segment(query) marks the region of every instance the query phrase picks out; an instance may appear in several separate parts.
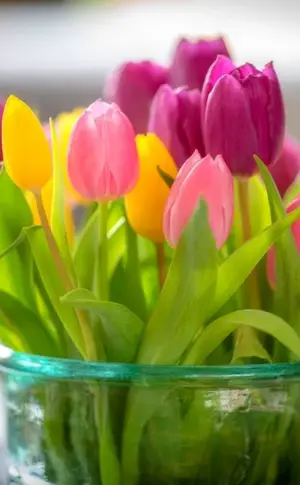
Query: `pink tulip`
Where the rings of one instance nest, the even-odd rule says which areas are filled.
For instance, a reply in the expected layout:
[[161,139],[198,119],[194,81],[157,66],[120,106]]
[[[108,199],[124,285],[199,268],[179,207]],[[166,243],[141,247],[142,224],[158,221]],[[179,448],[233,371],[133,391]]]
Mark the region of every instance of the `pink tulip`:
[[71,182],[75,190],[85,199],[103,201],[111,200],[121,197],[132,189],[137,182],[139,171],[139,165],[134,130],[128,119],[116,104],[108,104],[99,100],[88,107],[78,119],[73,128],[70,139],[68,157],[68,171]]
[[[275,249],[273,246],[268,253],[267,258],[267,277],[270,285],[274,290],[276,287],[276,266]],[[299,255],[300,253],[300,218],[291,227],[294,238]],[[300,207],[300,196],[293,201],[293,202],[288,205],[287,209],[287,213],[289,213]]]
[[270,166],[269,169],[274,180],[282,197],[284,196],[289,188],[293,183],[299,174],[300,170],[300,146],[298,142],[289,136],[286,136],[284,141],[282,153],[276,163]]
[[193,155],[187,160],[180,170],[172,186],[165,209],[164,216],[164,233],[166,238],[171,246],[176,246],[179,241],[182,232],[186,224],[194,212],[197,203],[200,198],[204,199],[208,206],[208,211],[209,223],[215,239],[217,248],[220,248],[225,242],[231,230],[233,215],[233,178],[230,171],[221,156],[217,156],[214,160],[209,154],[202,158],[196,150]]

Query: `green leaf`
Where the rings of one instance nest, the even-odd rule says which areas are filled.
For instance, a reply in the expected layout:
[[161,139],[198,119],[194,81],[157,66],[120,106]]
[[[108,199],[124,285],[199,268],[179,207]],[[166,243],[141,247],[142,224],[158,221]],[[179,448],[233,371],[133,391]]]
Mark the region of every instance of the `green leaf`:
[[93,289],[94,281],[95,263],[98,252],[99,240],[99,207],[92,214],[81,234],[76,245],[73,258],[75,269],[79,282],[80,286],[91,290]]
[[141,268],[137,242],[137,236],[127,222],[125,225],[125,235],[126,251],[122,260],[117,266],[111,281],[111,298],[115,301],[122,304],[128,308],[140,318],[146,322],[148,313],[141,278]]
[[255,330],[251,327],[241,326],[236,332],[235,340],[234,351],[233,357],[231,362],[232,364],[247,359],[254,357],[271,363],[272,360],[269,354],[260,341]]
[[192,348],[186,357],[184,365],[200,365],[207,357],[213,351],[233,332],[242,326],[248,326],[266,333],[276,339],[300,359],[300,340],[297,334],[286,322],[276,315],[259,310],[240,310],[224,316],[214,321],[206,327],[196,340]]
[[224,261],[219,268],[218,275],[217,285],[214,299],[208,317],[212,317],[236,292],[241,286],[258,263],[264,256],[270,248],[283,233],[290,226],[300,217],[300,209],[297,209],[288,215],[248,241],[241,246]]
[[23,303],[30,307],[34,308],[34,294],[32,282],[30,277],[32,262],[26,249],[20,249],[15,242],[18,238],[24,226],[30,226],[32,223],[32,216],[28,205],[21,190],[12,182],[4,169],[0,175],[0,252],[2,256],[0,263],[0,276],[1,288],[21,299]]
[[[99,249],[99,226],[100,222],[99,209],[98,207],[92,214],[82,232],[77,242],[74,253],[74,262],[75,270],[79,280],[81,287],[86,288],[92,291],[94,285],[95,261],[98,256]],[[125,230],[125,219],[120,205],[114,204],[109,208],[108,232],[107,236],[108,240],[108,277],[110,278],[116,268],[118,263],[126,251]],[[85,257],[88,253],[89,257]]]
[[65,264],[73,279],[75,282],[75,272],[72,261],[67,238],[67,229],[66,212],[65,210],[67,201],[65,195],[65,182],[62,164],[62,160],[60,159],[56,134],[54,125],[52,120],[50,117],[49,122],[51,135],[53,168],[53,180],[51,215],[51,228],[55,239]]
[[104,343],[106,348],[108,360],[114,362],[133,362],[135,358],[144,326],[143,322],[133,313],[125,307],[117,303],[101,301],[97,300],[93,293],[83,289],[78,289],[66,294],[60,301],[69,304],[76,308],[80,308],[86,310],[91,313],[99,316],[100,318],[104,333]]
[[[288,228],[281,237],[277,240],[275,245],[276,251],[276,285],[274,311],[288,321],[300,333],[299,305],[300,289],[300,261],[296,245],[291,228]],[[275,183],[269,171],[262,161],[255,157],[267,190],[271,209],[273,222],[283,219],[286,214],[285,207]],[[277,347],[276,355],[276,359],[285,360],[287,356],[281,353]]]
[[65,290],[49,250],[43,231],[27,231],[26,233],[36,267],[54,309],[63,324],[66,331],[67,332],[82,356],[85,356],[85,346],[82,333],[78,319],[75,312],[72,308],[61,303],[60,298],[64,295]]
[[40,317],[28,308],[20,301],[16,298],[3,291],[0,291],[0,311],[5,318],[1,321],[6,325],[6,321],[8,324],[8,328],[15,328],[17,332],[26,343],[27,346],[31,353],[48,356],[59,356],[57,344],[52,337],[46,330],[44,325]]
[[214,294],[217,274],[217,252],[214,240],[207,219],[207,208],[204,201],[200,201],[191,219],[187,225],[175,252],[166,281],[153,314],[145,330],[138,357],[138,363],[165,364],[176,364],[196,334],[202,327]]

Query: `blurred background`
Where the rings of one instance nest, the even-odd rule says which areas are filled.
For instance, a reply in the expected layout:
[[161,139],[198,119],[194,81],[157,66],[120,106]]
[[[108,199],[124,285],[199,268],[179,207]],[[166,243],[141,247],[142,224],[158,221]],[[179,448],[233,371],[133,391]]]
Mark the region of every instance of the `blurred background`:
[[299,0],[209,0],[89,0],[56,0],[27,2],[23,1],[0,2],[0,94],[14,93],[38,109],[43,119],[79,105],[87,105],[101,95],[105,76],[119,63],[125,60],[147,58],[166,63],[178,36],[201,36],[221,34],[226,35],[237,63],[249,61],[261,67],[269,60],[273,60],[282,82],[287,109],[289,131],[300,139],[300,7]]

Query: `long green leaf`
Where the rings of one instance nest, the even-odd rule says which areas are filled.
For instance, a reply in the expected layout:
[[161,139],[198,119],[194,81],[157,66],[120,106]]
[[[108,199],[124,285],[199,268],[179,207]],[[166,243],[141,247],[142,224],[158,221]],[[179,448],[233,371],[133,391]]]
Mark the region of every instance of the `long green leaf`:
[[[137,361],[141,363],[162,364],[176,364],[179,359],[203,324],[210,302],[213,297],[217,273],[217,252],[214,240],[210,230],[207,218],[207,209],[204,201],[200,201],[190,221],[185,229],[178,246],[156,309],[145,330]],[[146,424],[157,408],[164,400],[172,389],[169,385],[159,390],[145,392],[145,389],[133,388],[130,392],[126,409],[122,451],[122,461],[123,477],[125,485],[135,485],[139,479],[139,450],[144,429]]]
[[51,228],[66,267],[70,273],[74,281],[76,281],[75,272],[72,261],[67,238],[67,229],[66,231],[67,224],[65,207],[66,209],[65,183],[62,163],[64,162],[60,159],[56,134],[53,122],[50,118],[49,122],[51,135],[52,147],[53,173],[52,203],[51,210]]
[[65,290],[52,259],[43,231],[27,231],[27,239],[29,243],[36,267],[45,288],[56,312],[63,324],[66,331],[83,357],[85,354],[85,347],[83,337],[78,319],[74,310],[70,307],[61,303],[60,298],[64,295]]
[[213,298],[217,274],[217,252],[214,240],[207,219],[207,210],[205,202],[200,201],[193,216],[188,224],[178,245],[164,286],[153,314],[145,330],[138,357],[138,362],[156,364],[175,364],[179,359],[196,334],[203,324],[210,304]]
[[82,289],[78,289],[67,294],[60,300],[71,305],[76,308],[80,308],[86,310],[91,313],[99,316],[100,318],[104,333],[104,340],[108,360],[114,362],[133,362],[136,355],[142,332],[144,328],[143,322],[133,313],[125,307],[117,303],[100,301],[90,292]]
[[[4,169],[0,175],[0,253],[2,253],[0,264],[0,288],[12,294],[22,300],[22,302],[32,309],[35,305],[34,298],[34,290],[31,277],[31,271],[32,261],[29,254],[23,249],[19,250],[18,246],[14,244],[16,239],[19,237],[23,227],[32,225],[32,216],[28,205],[21,190],[14,184]],[[9,252],[6,248],[10,248]]]
[[192,349],[186,357],[184,365],[200,365],[207,357],[212,352],[233,332],[241,326],[248,326],[266,333],[270,335],[281,343],[295,355],[300,360],[300,340],[297,334],[286,322],[276,315],[259,310],[241,310],[224,316],[216,320],[207,326],[195,342]]
[[[276,251],[276,285],[274,311],[288,321],[296,329],[299,334],[300,331],[300,319],[299,315],[300,309],[299,303],[300,293],[300,260],[291,228],[288,228],[281,237],[277,240],[275,245]],[[286,214],[285,207],[275,183],[269,171],[262,161],[255,157],[258,166],[266,187],[269,199],[269,203],[271,208],[273,222],[283,219]],[[288,358],[285,351],[282,353],[277,345],[276,359],[283,360]]]
[[236,292],[244,282],[251,272],[285,230],[293,224],[300,216],[300,209],[297,209],[281,220],[266,229],[261,233],[245,243],[227,258],[219,267],[217,285],[214,299],[209,313],[209,317],[213,316]]

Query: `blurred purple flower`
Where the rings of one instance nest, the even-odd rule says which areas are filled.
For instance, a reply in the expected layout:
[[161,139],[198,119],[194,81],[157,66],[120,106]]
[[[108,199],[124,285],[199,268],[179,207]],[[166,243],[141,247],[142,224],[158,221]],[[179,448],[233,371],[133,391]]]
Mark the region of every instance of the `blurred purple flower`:
[[257,154],[267,166],[273,163],[278,159],[282,149],[285,120],[284,107],[280,85],[272,63],[267,64],[262,72],[249,63],[237,68],[233,64],[230,59],[223,56],[219,56],[208,72],[203,88],[202,104],[203,108],[203,133],[206,152],[214,156],[221,154],[234,175],[250,176],[257,170],[253,155]]
[[154,133],[160,138],[171,154],[178,168],[197,150],[203,156],[204,150],[202,137],[201,120],[201,94],[199,90],[189,90],[183,87],[174,90],[168,85],[163,85],[159,89],[154,97],[150,111],[149,119],[148,132]]
[[191,89],[195,89],[196,88],[201,90],[208,70],[216,59],[218,55],[222,55],[230,57],[228,50],[223,38],[219,36],[219,38],[208,40],[201,39],[195,42],[192,42],[186,39],[182,39],[177,45],[174,54],[170,69],[170,84],[175,87],[186,85]]
[[150,105],[155,94],[160,86],[168,82],[168,70],[154,62],[146,61],[140,62],[127,62],[118,67],[108,78],[105,85],[104,93],[104,97],[107,102],[113,102],[117,104],[131,122],[136,133],[146,133],[147,129]]

